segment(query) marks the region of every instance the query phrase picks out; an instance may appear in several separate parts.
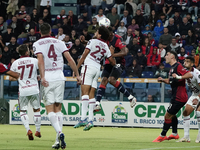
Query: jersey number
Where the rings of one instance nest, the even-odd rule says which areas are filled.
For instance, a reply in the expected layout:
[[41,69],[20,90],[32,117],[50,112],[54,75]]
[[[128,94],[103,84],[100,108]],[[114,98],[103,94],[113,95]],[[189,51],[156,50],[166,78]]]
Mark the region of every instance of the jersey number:
[[[106,50],[104,49],[102,49],[98,46],[95,47],[98,49],[98,50],[94,52],[93,52],[90,54],[91,56],[99,61],[101,61],[104,56],[104,53],[106,53]],[[97,59],[95,55],[96,54],[98,53],[101,52],[101,56],[100,58],[98,57]],[[101,50],[102,50],[103,51],[101,51]]]
[[55,52],[54,45],[52,45],[54,44],[50,45],[49,52],[48,51],[48,56],[49,58],[53,58],[55,62],[56,60],[57,62],[57,56]]
[[30,70],[28,78],[31,78],[33,69],[34,64],[33,66],[33,64],[30,64],[26,65],[18,66],[19,71],[21,68],[22,70],[20,76],[20,80],[24,80],[23,79],[25,68],[29,68],[30,66]]

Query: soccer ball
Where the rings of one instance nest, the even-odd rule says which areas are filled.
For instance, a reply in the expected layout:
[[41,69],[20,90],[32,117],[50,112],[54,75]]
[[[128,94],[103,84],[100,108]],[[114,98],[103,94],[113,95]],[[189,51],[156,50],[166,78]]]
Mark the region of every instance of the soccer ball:
[[108,18],[104,18],[99,21],[99,26],[103,26],[107,28],[110,27],[110,20]]

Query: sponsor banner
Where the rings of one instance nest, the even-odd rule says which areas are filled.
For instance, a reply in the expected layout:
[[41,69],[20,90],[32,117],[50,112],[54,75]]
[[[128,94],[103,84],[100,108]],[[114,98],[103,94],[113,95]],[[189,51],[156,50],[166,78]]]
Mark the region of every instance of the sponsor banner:
[[[155,127],[159,128],[163,127],[164,120],[164,116],[169,105],[168,103],[146,103],[138,102],[134,108],[130,108],[130,102],[119,102],[117,101],[113,102],[106,101],[102,101],[101,106],[102,110],[94,114],[94,125],[105,126],[118,126],[141,127]],[[74,100],[64,100],[62,105],[63,121],[64,125],[75,125],[81,118],[81,101]],[[20,116],[19,106],[17,100],[10,100],[10,118],[9,120],[10,124],[22,124]],[[41,114],[42,124],[50,124],[45,108],[44,104],[41,102]],[[196,116],[194,112],[192,112],[190,122],[190,128],[197,128],[197,121]],[[184,107],[177,113],[178,121],[178,128],[183,128],[182,111],[183,113]],[[34,124],[33,117],[33,111],[30,105],[27,111],[29,118],[30,124]]]

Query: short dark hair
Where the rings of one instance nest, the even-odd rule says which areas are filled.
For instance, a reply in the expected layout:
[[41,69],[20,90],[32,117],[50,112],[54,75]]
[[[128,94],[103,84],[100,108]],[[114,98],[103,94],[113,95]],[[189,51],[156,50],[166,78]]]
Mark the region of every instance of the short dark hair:
[[98,31],[99,29],[99,34],[101,35],[101,39],[105,40],[106,41],[107,41],[110,35],[110,31],[105,27],[104,28],[103,26],[99,27]]
[[176,60],[177,58],[177,53],[174,51],[169,51],[169,53],[173,54],[175,57]]
[[51,27],[48,23],[44,23],[42,26],[41,24],[40,31],[42,35],[46,35],[50,34],[51,28]]
[[187,56],[186,59],[189,59],[193,64],[195,62],[194,58],[191,56]]
[[23,44],[18,47],[18,51],[21,56],[24,56],[28,50],[28,49],[27,45]]

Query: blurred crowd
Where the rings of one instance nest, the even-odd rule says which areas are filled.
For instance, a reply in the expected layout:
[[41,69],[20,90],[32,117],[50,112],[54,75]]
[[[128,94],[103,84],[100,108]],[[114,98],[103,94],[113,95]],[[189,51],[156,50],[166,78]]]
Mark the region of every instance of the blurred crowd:
[[[34,8],[35,4],[35,0],[5,0],[0,2],[0,61],[9,66],[12,62],[20,57],[16,48],[22,43],[27,44],[30,50],[30,57],[34,57],[33,52],[32,44],[40,38],[39,28],[45,22],[49,23],[52,27],[51,37],[52,36],[65,42],[66,46],[70,48],[70,52],[76,63],[81,56],[87,43],[93,36],[99,26],[98,21],[106,17],[111,21],[111,25],[114,33],[120,35],[129,50],[128,56],[125,56],[126,62],[126,68],[121,77],[149,77],[149,78],[161,76],[166,78],[168,74],[169,65],[165,63],[165,59],[164,58],[167,52],[171,50],[176,51],[178,55],[178,61],[183,64],[185,59],[189,54],[195,58],[195,67],[200,69],[199,61],[200,45],[200,15],[199,17],[200,0],[77,0],[77,13],[70,10],[67,12],[63,8],[57,16],[51,15],[51,0],[41,0],[39,9]],[[67,61],[65,59],[65,70],[70,70],[70,68]]]

